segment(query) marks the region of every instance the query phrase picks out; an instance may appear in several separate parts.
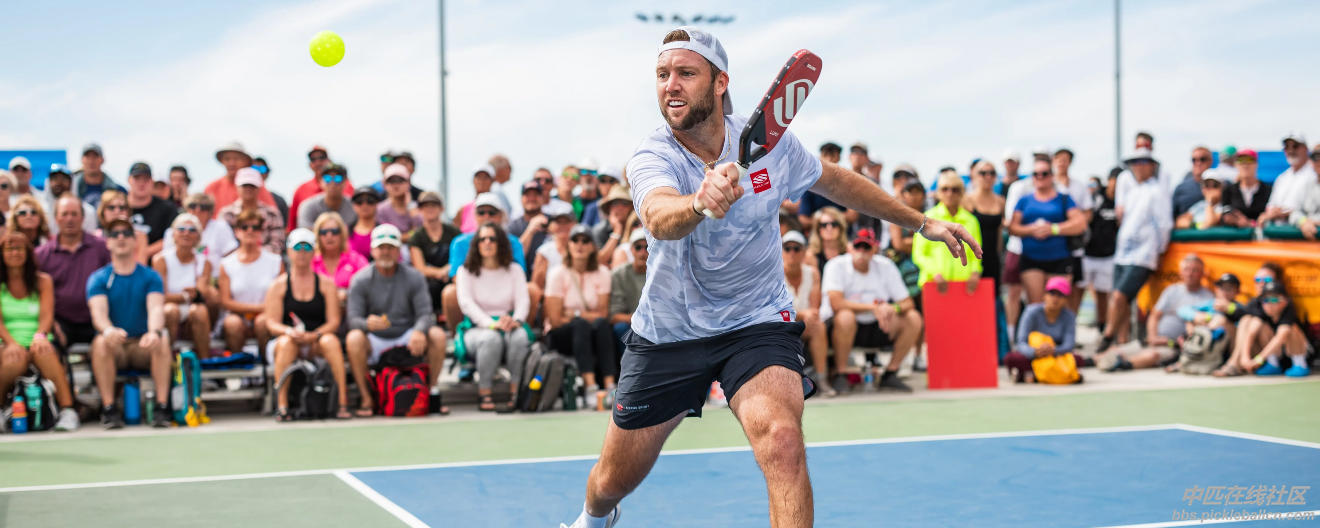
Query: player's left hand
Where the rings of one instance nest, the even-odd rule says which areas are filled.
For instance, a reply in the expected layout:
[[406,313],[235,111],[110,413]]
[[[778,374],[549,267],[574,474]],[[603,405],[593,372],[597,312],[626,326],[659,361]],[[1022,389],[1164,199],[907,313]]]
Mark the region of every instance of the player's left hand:
[[970,248],[973,254],[978,259],[982,258],[983,253],[980,245],[962,225],[950,222],[928,219],[925,226],[919,233],[928,240],[944,242],[953,256],[958,257],[964,266],[968,263],[967,256],[962,243],[966,243]]
[[706,171],[704,180],[696,194],[696,202],[701,205],[703,209],[708,210],[718,219],[724,218],[734,202],[741,198],[745,190],[737,183],[740,177],[740,173],[734,162],[729,162],[715,167]]

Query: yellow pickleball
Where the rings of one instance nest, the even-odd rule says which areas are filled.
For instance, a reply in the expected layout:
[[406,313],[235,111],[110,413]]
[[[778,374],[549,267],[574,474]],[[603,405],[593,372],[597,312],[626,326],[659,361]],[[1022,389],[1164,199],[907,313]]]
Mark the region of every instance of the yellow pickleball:
[[316,63],[324,67],[330,67],[336,65],[343,59],[345,52],[345,46],[341,37],[337,34],[331,31],[326,30],[318,33],[313,37],[309,45],[310,55]]

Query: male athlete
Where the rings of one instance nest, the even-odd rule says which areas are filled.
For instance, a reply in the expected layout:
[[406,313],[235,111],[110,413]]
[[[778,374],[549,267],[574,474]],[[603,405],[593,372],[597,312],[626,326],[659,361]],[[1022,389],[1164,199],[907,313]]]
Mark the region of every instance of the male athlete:
[[[639,485],[652,468],[665,441],[685,416],[700,416],[705,394],[713,380],[718,380],[751,445],[767,483],[771,527],[809,527],[814,515],[801,423],[804,400],[817,389],[802,373],[802,323],[797,322],[783,278],[777,211],[784,199],[797,200],[809,189],[854,210],[912,229],[929,239],[941,241],[966,263],[963,241],[979,257],[980,247],[960,225],[932,220],[898,202],[862,175],[817,159],[787,132],[773,151],[749,167],[749,174],[768,170],[768,177],[751,177],[735,183],[737,139],[748,118],[734,115],[728,90],[727,55],[718,40],[700,29],[685,26],[666,35],[656,67],[656,93],[666,123],[640,144],[627,168],[633,199],[650,236],[646,283],[625,346],[615,405],[600,458],[589,476],[584,510],[572,528],[609,528],[619,520],[619,502]],[[702,210],[709,209],[718,220],[707,219]]]

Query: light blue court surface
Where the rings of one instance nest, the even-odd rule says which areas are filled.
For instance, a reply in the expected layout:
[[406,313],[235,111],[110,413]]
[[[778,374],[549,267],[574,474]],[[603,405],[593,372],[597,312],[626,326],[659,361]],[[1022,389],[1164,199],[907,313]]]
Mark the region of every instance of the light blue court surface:
[[[1038,526],[1083,528],[1138,525],[1173,526],[1175,510],[1200,513],[1224,510],[1285,512],[1320,510],[1320,450],[1312,445],[1293,445],[1179,429],[1146,430],[863,443],[809,447],[808,457],[815,493],[817,527],[1007,527]],[[380,495],[387,509],[394,505],[428,526],[553,526],[573,520],[581,510],[586,477],[595,460],[580,459],[490,465],[356,472],[351,474]],[[768,526],[765,484],[750,451],[741,450],[662,455],[648,479],[624,503],[620,528],[675,526],[761,527]],[[1184,499],[1187,489],[1220,486],[1311,487],[1303,493],[1304,505],[1209,505]],[[1320,518],[1309,520],[1233,522],[1234,527],[1320,526]]]

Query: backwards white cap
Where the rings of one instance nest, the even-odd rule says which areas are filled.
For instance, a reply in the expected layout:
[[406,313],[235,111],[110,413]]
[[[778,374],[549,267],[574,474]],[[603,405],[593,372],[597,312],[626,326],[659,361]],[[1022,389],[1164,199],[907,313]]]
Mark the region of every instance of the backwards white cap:
[[[728,72],[728,61],[726,52],[717,38],[701,29],[693,26],[682,26],[676,29],[686,32],[691,40],[687,41],[673,41],[660,46],[657,54],[674,49],[686,49],[697,53],[713,64],[722,72]],[[723,99],[723,113],[730,116],[733,112],[733,107],[729,91],[726,89]]]

